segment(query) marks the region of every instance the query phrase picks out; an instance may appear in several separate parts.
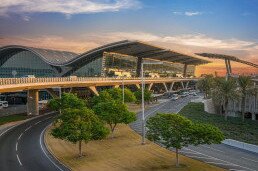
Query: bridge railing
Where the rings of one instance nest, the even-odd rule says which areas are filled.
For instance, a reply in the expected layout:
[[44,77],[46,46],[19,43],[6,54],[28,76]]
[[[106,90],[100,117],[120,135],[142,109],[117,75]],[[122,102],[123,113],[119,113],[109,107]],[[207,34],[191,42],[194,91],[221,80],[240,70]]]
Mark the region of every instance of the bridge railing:
[[[42,77],[38,78],[0,78],[0,85],[6,85],[21,84],[36,83],[40,83],[59,82],[72,82],[95,81],[115,81],[120,80],[122,81],[124,79],[125,81],[128,80],[141,80],[141,78],[137,77],[130,78],[121,78],[95,77]],[[181,79],[177,77],[155,78],[148,77],[144,79],[147,80],[158,80],[177,79]]]

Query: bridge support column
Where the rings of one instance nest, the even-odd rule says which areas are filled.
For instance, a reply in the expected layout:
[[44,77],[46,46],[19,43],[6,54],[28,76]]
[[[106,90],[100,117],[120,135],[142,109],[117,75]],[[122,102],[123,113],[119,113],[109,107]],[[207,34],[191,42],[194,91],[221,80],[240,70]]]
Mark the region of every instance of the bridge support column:
[[172,82],[170,87],[169,90],[170,92],[173,91],[173,87],[175,82]]
[[186,77],[187,75],[187,66],[189,65],[185,64],[184,64],[183,77]]
[[143,58],[142,57],[138,57],[137,60],[137,64],[136,73],[136,77],[140,77],[141,73],[141,66],[143,65],[141,65],[143,61]]
[[230,76],[232,71],[230,60],[226,59],[225,60],[226,69],[227,71],[226,75],[226,79],[227,81]]
[[184,82],[182,81],[180,82],[183,89],[185,89]]
[[99,94],[95,86],[90,86],[88,87],[95,95],[99,96]]
[[138,89],[142,88],[140,86],[140,84],[135,84],[135,85]]
[[148,87],[149,92],[150,91],[153,85],[153,83],[150,83]]
[[164,85],[166,93],[167,91],[168,93],[168,89],[166,83],[161,83]]
[[39,115],[39,108],[38,106],[39,94],[38,90],[28,90],[27,93],[27,115]]
[[187,80],[185,88],[187,89],[189,84],[189,80],[188,82]]
[[59,98],[59,94],[58,96],[57,93],[51,88],[47,88],[46,91],[54,98]]

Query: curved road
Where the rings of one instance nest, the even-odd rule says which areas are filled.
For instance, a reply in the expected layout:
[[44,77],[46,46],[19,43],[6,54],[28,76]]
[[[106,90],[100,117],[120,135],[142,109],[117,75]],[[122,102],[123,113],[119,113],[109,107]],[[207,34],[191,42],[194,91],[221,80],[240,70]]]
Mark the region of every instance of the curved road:
[[45,129],[53,120],[54,114],[47,114],[23,123],[11,129],[0,136],[0,171],[64,171],[69,170],[50,155],[47,151],[45,145],[44,147],[43,138]]
[[[179,151],[181,154],[194,159],[198,160],[224,168],[233,171],[258,171],[258,154],[236,148],[223,144],[218,144],[214,145],[208,145],[190,146]],[[193,99],[197,97],[189,96],[184,98],[181,98],[175,101],[170,100],[149,109],[145,111],[146,120],[147,119],[152,116],[154,116],[157,112],[164,113],[177,113],[186,105]],[[133,130],[140,134],[142,133],[141,126],[141,112],[139,112],[137,116],[137,121],[136,121],[130,125]],[[175,149],[170,149],[173,151]]]

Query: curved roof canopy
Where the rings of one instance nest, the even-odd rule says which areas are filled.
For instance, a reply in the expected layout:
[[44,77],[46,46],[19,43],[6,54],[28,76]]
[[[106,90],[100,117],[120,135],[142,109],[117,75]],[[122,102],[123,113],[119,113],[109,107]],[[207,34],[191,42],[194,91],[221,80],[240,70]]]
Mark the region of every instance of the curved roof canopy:
[[126,55],[157,60],[160,60],[166,62],[173,62],[185,64],[190,65],[197,65],[209,63],[208,61],[191,56],[187,55],[177,52],[171,50],[158,47],[138,41],[126,40],[108,44],[88,51],[79,55],[72,52],[43,49],[21,46],[17,45],[5,46],[0,48],[0,64],[2,64],[6,61],[12,56],[20,52],[25,51],[29,51],[38,56],[44,61],[49,64],[55,67],[67,66],[71,66],[73,71],[78,69],[90,62],[102,57],[104,52],[111,52],[118,53]]
[[220,54],[206,53],[195,53],[198,55],[204,57],[216,59],[224,59],[233,61],[245,64],[253,67],[258,68],[258,65],[247,61],[242,60],[234,56]]

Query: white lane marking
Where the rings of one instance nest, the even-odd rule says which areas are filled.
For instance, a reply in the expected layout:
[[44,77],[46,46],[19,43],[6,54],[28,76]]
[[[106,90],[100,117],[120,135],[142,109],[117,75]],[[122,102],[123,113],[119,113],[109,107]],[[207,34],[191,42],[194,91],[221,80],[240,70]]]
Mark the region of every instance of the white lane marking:
[[30,125],[28,128],[26,128],[24,132],[28,131],[31,127]]
[[39,121],[34,124],[35,125],[36,125],[42,122],[43,121]]
[[188,156],[186,157],[195,158],[205,159],[210,160],[208,159],[212,160],[216,160],[216,159],[208,157],[196,156],[192,156],[188,155],[190,156],[186,155]]
[[0,134],[0,137],[11,129],[15,127],[17,125],[13,125],[15,126],[12,126],[4,131]]
[[168,102],[163,102],[165,103],[161,105],[152,111],[148,112],[146,112],[145,117],[146,118],[150,115],[157,111],[164,106],[170,102],[170,100],[166,101]]
[[22,164],[18,155],[17,153],[16,155],[17,159],[20,165],[21,167],[22,165]]
[[54,165],[61,171],[63,171],[55,162],[51,160],[51,159],[47,154],[44,148],[43,149],[42,140],[43,142],[42,138],[45,131],[49,126],[50,125],[52,124],[49,124],[48,126],[44,128],[40,135],[40,140],[39,138],[40,144],[41,149],[45,155],[50,161],[53,165]]
[[249,159],[251,158],[240,157],[246,160],[252,161],[253,162],[258,163],[258,161],[257,160]]
[[22,137],[23,133],[22,132],[18,138],[19,141],[21,137]]
[[222,153],[226,153],[223,151],[219,150],[215,148],[204,145],[200,146],[206,148]]
[[225,163],[211,162],[207,162],[205,163],[211,164],[220,165],[233,166],[239,166],[234,164],[229,163]]
[[18,142],[16,142],[16,153],[18,150]]
[[226,161],[224,161],[220,159],[216,158],[212,156],[207,155],[196,151],[194,150],[192,150],[188,148],[184,148],[185,150],[189,150],[190,151],[195,152],[204,156],[210,157],[211,158],[216,159],[223,162],[233,165],[246,169],[252,171],[257,171],[243,166],[237,165],[233,163]]

